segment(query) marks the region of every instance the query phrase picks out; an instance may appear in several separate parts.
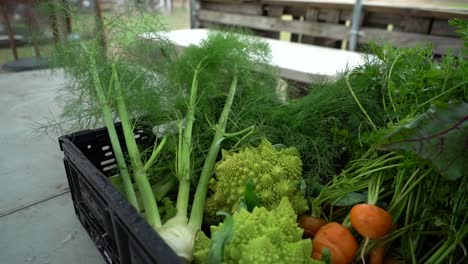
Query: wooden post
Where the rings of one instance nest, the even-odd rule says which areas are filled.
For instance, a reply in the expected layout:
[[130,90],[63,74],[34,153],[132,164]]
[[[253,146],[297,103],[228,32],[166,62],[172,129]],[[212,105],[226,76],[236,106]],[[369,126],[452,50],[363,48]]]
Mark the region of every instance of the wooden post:
[[37,24],[34,18],[34,17],[31,6],[27,6],[26,9],[26,14],[30,30],[32,37],[32,44],[34,48],[35,54],[36,57],[40,57],[40,51],[38,45],[36,36],[34,36],[35,32],[39,31],[38,30]]
[[[315,22],[318,21],[319,14],[319,10],[320,9],[308,7],[310,8],[307,8],[305,17],[304,18],[305,21],[311,21]],[[302,38],[302,43],[317,44],[318,39],[311,36],[303,35]]]
[[66,33],[69,34],[72,32],[72,19],[69,10],[69,4],[67,0],[62,0],[62,4],[65,8],[64,7],[65,11],[64,14],[65,18],[66,28]]
[[60,37],[58,27],[57,20],[57,16],[55,8],[55,5],[52,0],[48,0],[50,1],[47,1],[48,10],[49,14],[49,18],[51,27],[53,33],[54,41],[56,44],[60,41]]
[[[341,10],[332,8],[309,8],[306,10],[306,14],[304,18],[305,21],[311,21],[315,22],[321,20],[319,21],[324,21],[331,24],[338,25],[339,21],[340,15]],[[331,47],[337,48],[337,40],[333,38],[311,36],[303,34],[301,42],[311,44],[322,46]]]
[[[278,6],[268,6],[262,15],[264,16],[281,18],[284,12],[284,7]],[[259,32],[262,36],[271,38],[275,39],[279,39],[280,37],[280,31],[278,31],[273,28],[272,27],[272,31],[269,31]]]
[[[294,42],[299,42],[300,40],[300,34],[297,34],[291,33],[291,40],[289,41]],[[293,15],[292,18],[294,20],[300,20],[301,16]]]
[[99,0],[95,0],[96,18],[97,33],[99,38],[100,46],[101,44],[102,48],[106,49],[106,42],[104,30],[104,25],[103,20],[101,7],[100,2]]
[[2,14],[4,20],[6,25],[9,37],[10,47],[11,47],[14,59],[14,60],[18,60],[18,55],[16,43],[13,29],[11,26],[9,18],[7,12],[6,7],[3,5],[0,6],[0,7]]

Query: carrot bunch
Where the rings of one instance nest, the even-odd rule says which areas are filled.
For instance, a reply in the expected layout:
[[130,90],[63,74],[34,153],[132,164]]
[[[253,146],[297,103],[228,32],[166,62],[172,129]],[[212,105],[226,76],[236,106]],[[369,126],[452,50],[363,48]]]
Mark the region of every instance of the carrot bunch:
[[[351,231],[353,229],[364,238],[360,258],[365,264],[365,257],[370,240],[376,240],[386,235],[392,226],[392,217],[390,213],[377,205],[383,182],[392,175],[387,172],[401,165],[398,161],[403,157],[395,154],[386,154],[376,158],[370,153],[353,163],[322,190],[313,202],[312,211],[312,216],[301,216],[298,223],[304,230],[305,236],[313,238],[313,250],[312,257],[316,259],[322,259],[322,251],[327,247],[330,251],[332,264],[351,263],[359,251],[359,244]],[[352,192],[359,192],[368,190],[367,203],[357,203],[347,204],[339,210],[331,211],[329,219],[335,219],[326,225],[326,219],[320,218],[322,205],[343,204],[343,198]],[[382,263],[386,248],[382,245],[373,249],[369,256],[371,263]],[[341,224],[337,222],[337,212],[345,210],[352,205],[351,209],[347,216]],[[366,200],[364,195],[361,202]]]

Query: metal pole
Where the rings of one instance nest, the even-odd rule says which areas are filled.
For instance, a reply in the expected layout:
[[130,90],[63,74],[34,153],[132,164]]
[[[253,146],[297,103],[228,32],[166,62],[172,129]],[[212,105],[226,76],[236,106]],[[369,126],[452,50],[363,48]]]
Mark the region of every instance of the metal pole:
[[172,0],[165,0],[161,1],[164,3],[164,11],[170,13],[172,13]]
[[196,15],[197,1],[195,0],[190,0],[190,5],[189,9],[190,15],[190,28],[192,29],[196,28]]
[[352,20],[352,24],[351,28],[350,37],[349,50],[353,51],[356,49],[359,32],[360,23],[362,11],[362,0],[356,0],[354,7],[353,15]]

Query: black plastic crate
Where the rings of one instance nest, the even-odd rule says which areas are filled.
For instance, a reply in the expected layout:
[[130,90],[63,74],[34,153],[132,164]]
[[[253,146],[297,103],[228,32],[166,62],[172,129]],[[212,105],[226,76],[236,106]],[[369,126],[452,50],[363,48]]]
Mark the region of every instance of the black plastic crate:
[[[64,164],[76,215],[88,233],[103,256],[107,263],[130,264],[141,264],[164,263],[172,264],[185,263],[170,248],[146,221],[129,203],[125,197],[114,187],[108,178],[118,173],[114,156],[106,128],[92,130],[87,130],[59,137],[60,148],[64,153]],[[134,135],[139,144],[150,144],[154,142],[152,137],[147,135],[141,130],[137,130]],[[123,142],[123,134],[120,125],[115,125],[121,142]],[[127,148],[122,145],[123,151]]]

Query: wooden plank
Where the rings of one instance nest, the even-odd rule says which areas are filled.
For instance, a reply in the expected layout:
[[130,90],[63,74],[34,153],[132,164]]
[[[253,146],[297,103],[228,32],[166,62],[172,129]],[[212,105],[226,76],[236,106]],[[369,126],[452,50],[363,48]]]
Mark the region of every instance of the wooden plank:
[[419,44],[430,43],[434,46],[434,52],[437,54],[444,54],[450,49],[456,54],[463,49],[463,40],[446,37],[429,35],[416,33],[402,32],[388,32],[384,30],[368,28],[363,28],[360,33],[361,36],[359,40],[360,42],[367,43],[373,41],[380,41],[390,43],[400,47],[414,47]]
[[[204,10],[200,10],[199,15],[201,20],[218,23],[242,26],[265,30],[270,30],[274,28],[278,30],[283,31],[300,34],[304,34],[319,37],[326,37],[339,40],[347,38],[350,30],[343,26],[319,22],[301,21],[296,20],[292,21],[284,21],[278,18],[262,17],[239,15]],[[361,42],[367,43],[371,41],[387,41],[397,46],[406,47],[413,47],[418,43],[429,42],[433,44],[436,53],[443,54],[450,48],[456,52],[463,47],[463,41],[457,39],[445,37],[405,32],[387,32],[386,30],[369,28],[362,28],[360,32],[361,36],[359,40]]]
[[[307,8],[303,6],[286,6],[285,13],[291,14],[291,15],[300,17],[302,16],[303,18],[306,14],[306,10]],[[273,4],[272,6],[274,6]]]
[[386,28],[388,24],[392,24],[394,25],[395,29],[399,29],[403,30],[403,29],[405,25],[405,18],[406,16],[399,14],[378,13],[374,12],[369,12],[365,17],[363,26],[372,27],[382,28],[382,29]]
[[[353,11],[348,9],[342,9],[341,11],[340,18],[340,22],[344,22],[348,20],[352,20]],[[365,17],[364,15],[361,17]],[[364,11],[363,14],[365,13]]]
[[404,27],[404,31],[409,32],[423,33],[426,34],[430,33],[431,22],[432,22],[430,18],[412,17],[407,17],[404,22],[405,26]]
[[[202,9],[224,12],[229,13],[248,15],[261,16],[266,14],[264,13],[269,11],[264,10],[263,6],[259,4],[253,3],[247,2],[249,3],[241,2],[233,3],[230,1],[224,3],[214,2],[202,2]],[[266,37],[275,38],[279,39],[279,31],[274,31],[256,30],[252,28],[248,28],[251,30],[257,35]],[[271,10],[272,15],[279,10],[283,11],[283,7],[279,6],[272,6],[270,12]],[[210,27],[205,23],[203,23],[203,27]],[[280,15],[276,15],[279,17]]]
[[319,16],[319,9],[315,8],[307,8],[305,19],[309,21],[317,21]]
[[[341,10],[335,9],[326,8],[322,9],[308,9],[308,12],[312,11],[310,14],[306,14],[305,20],[310,21],[310,20],[315,21],[325,22],[333,24],[339,24],[340,18]],[[322,38],[312,37],[305,34],[302,38],[302,43],[307,43],[312,44],[329,47],[335,47],[338,45],[336,39],[330,38]]]
[[[271,17],[281,18],[284,12],[284,7],[280,6],[267,6],[264,11],[264,15]],[[273,31],[267,31],[262,33],[264,34],[260,34],[261,36],[275,39],[279,39],[280,37],[280,31],[272,27]]]
[[201,2],[221,3],[225,4],[226,3],[244,4],[245,3],[260,3],[263,1],[259,0],[203,0],[199,2]]
[[432,24],[431,30],[430,34],[433,35],[444,36],[453,37],[457,37],[457,35],[455,31],[457,29],[454,27],[449,25],[447,20],[434,20]]
[[[422,1],[414,0],[410,1],[402,0],[398,1],[366,0],[363,4],[363,8],[365,11],[378,12],[382,12],[420,16],[428,16],[436,18],[445,18],[447,19],[455,17],[468,19],[468,8],[463,8],[451,7],[444,1],[438,1],[434,0],[430,1],[426,0]],[[303,6],[303,8],[312,7],[329,8],[352,9],[355,2],[355,0],[263,0],[262,2],[266,4],[273,5]],[[466,4],[466,2],[460,1],[459,4]]]
[[[304,18],[305,21],[318,21],[319,15],[319,9],[315,8],[308,8],[306,12],[306,14]],[[302,37],[302,43],[317,44],[320,40],[321,39],[311,36],[305,35],[303,36]]]
[[267,15],[271,17],[281,17],[283,15],[285,7],[275,6],[266,6],[265,9]]
[[262,17],[243,15],[238,15],[206,10],[200,10],[199,14],[199,18],[205,21],[231,25],[235,25],[254,28],[258,29],[269,30],[273,28],[278,30],[300,34],[307,34],[318,37],[330,37],[338,39],[343,39],[346,35],[347,31],[344,26],[334,25],[317,22],[307,22],[295,20],[291,21],[284,21],[279,18]]
[[[202,9],[218,11],[230,13],[234,13],[252,15],[262,15],[263,11],[262,5],[258,4],[246,3],[238,4],[234,4],[230,2],[228,3],[220,3],[206,2],[202,2],[202,6],[201,7]],[[279,8],[276,6],[272,8]]]
[[318,20],[320,21],[334,23],[339,23],[340,11],[339,9],[325,8],[321,8],[323,9],[319,9]]
[[423,17],[407,16],[399,14],[387,13],[380,13],[372,12],[367,15],[363,26],[368,27],[386,29],[388,24],[392,24],[395,31],[401,31],[428,34],[430,30],[432,19],[427,17]]

